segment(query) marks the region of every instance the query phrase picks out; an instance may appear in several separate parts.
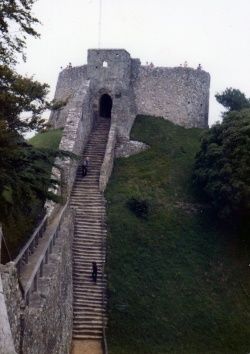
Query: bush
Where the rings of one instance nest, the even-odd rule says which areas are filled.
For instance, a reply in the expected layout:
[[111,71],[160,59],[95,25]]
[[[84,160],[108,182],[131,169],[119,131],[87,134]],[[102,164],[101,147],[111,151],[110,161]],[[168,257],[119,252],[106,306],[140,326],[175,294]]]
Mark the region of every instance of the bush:
[[135,198],[131,198],[127,201],[126,205],[129,209],[132,212],[139,218],[148,219],[149,207],[148,201],[144,200],[139,200]]
[[194,180],[199,189],[212,205],[219,216],[224,219],[230,217],[235,221],[245,219],[250,211],[250,115],[250,109],[245,109],[237,112],[233,111],[226,114],[222,123],[214,125],[204,136],[201,143],[201,149],[196,158],[194,173]]

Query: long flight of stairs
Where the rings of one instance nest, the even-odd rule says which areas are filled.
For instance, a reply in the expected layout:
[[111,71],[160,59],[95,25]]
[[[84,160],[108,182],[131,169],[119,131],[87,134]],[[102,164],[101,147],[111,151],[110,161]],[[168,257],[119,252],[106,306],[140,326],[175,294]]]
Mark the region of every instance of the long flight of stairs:
[[[102,337],[103,320],[106,321],[106,278],[103,272],[103,268],[105,260],[105,245],[107,232],[105,222],[105,201],[103,196],[99,190],[99,182],[100,170],[104,157],[110,124],[109,119],[99,118],[96,128],[93,131],[84,152],[84,158],[89,157],[89,166],[87,175],[83,178],[81,174],[81,168],[77,173],[76,179],[71,196],[71,206],[76,210],[75,227],[75,231],[73,245],[73,339],[84,340],[92,339],[99,341]],[[96,262],[98,267],[97,283],[94,283],[91,277],[92,266],[92,262]]]

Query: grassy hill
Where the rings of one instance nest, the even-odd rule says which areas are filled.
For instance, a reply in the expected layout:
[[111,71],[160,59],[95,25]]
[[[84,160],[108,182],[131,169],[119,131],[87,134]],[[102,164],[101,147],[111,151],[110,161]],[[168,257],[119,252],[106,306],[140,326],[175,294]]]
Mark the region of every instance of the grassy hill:
[[[250,317],[249,246],[245,240],[239,238],[236,231],[222,231],[207,207],[198,203],[191,177],[194,157],[199,147],[199,138],[202,131],[198,129],[184,129],[160,118],[138,117],[132,131],[132,138],[149,144],[152,148],[138,155],[117,160],[106,194],[108,205],[108,223],[109,227],[108,246],[109,307],[108,340],[110,354],[148,354],[183,353],[187,354],[246,353],[250,352]],[[127,206],[131,198],[148,205],[148,216],[139,217]]]
[[42,148],[57,149],[59,146],[61,140],[62,134],[62,129],[53,129],[40,133],[39,133],[30,139],[29,138],[29,143],[35,147],[38,148]]

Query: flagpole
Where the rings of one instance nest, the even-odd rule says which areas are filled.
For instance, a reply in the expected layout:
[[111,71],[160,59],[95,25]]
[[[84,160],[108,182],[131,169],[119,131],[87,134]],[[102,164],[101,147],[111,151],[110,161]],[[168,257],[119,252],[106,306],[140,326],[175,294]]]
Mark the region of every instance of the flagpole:
[[102,0],[99,0],[99,22],[98,37],[98,47],[100,50],[101,46],[101,39],[102,23]]

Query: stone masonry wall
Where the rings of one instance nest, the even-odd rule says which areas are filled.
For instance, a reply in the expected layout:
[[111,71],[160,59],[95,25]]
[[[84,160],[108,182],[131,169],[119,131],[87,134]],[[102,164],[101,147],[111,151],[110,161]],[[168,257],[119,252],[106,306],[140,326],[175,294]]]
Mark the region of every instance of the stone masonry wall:
[[[82,152],[88,140],[92,128],[95,122],[95,115],[93,109],[93,105],[91,101],[91,96],[89,82],[85,80],[81,84],[77,91],[74,94],[67,106],[67,114],[66,121],[62,123],[64,127],[63,134],[59,147],[60,150],[67,151],[76,155],[77,159],[67,158],[61,160],[57,159],[56,163],[60,168],[62,170],[55,169],[52,171],[55,178],[62,181],[62,187],[55,192],[62,195],[66,200],[70,193],[74,182],[77,169],[80,162]],[[47,201],[46,206],[47,212],[50,217],[54,217],[58,210],[58,205],[52,201]]]
[[73,96],[79,89],[82,83],[89,81],[90,91],[89,102],[93,105],[93,109],[98,116],[99,110],[99,101],[102,94],[108,94],[112,98],[113,104],[111,125],[116,125],[118,137],[128,139],[136,114],[159,116],[186,127],[199,127],[203,128],[208,126],[209,91],[210,81],[210,74],[200,69],[196,69],[180,67],[175,68],[142,66],[139,59],[132,59],[127,51],[122,49],[89,49],[88,54],[88,64],[83,66],[65,69],[60,73],[56,90],[55,99],[61,101],[67,101],[67,105],[57,110],[51,114],[50,122],[55,127],[64,127],[70,109],[74,100]]
[[[18,353],[29,354],[69,354],[71,345],[72,327],[72,242],[74,230],[73,212],[69,209],[66,213],[62,222],[57,240],[52,253],[49,258],[48,264],[44,265],[44,274],[43,278],[39,278],[38,292],[30,294],[30,304],[23,309],[23,326],[21,326],[21,312],[20,307],[22,303],[20,290],[19,290],[17,274],[14,263],[10,263],[5,266],[1,265],[1,272],[4,292],[10,325],[15,345],[15,348]],[[20,352],[20,339],[23,344]]]
[[134,89],[136,98],[137,112],[139,114],[156,116],[160,116],[173,122],[186,127],[199,127],[203,128],[208,126],[209,89],[210,81],[210,76],[206,71],[180,67],[172,68],[161,68],[163,67],[152,68],[149,66],[142,66],[134,65],[133,75]]
[[18,282],[17,273],[14,262],[11,262],[5,265],[0,265],[0,270],[2,279],[3,289],[8,315],[10,325],[13,339],[16,351],[19,352],[20,344],[20,340],[21,328],[20,324],[21,308],[22,303],[23,305],[22,297]]
[[69,354],[71,345],[72,333],[72,321],[73,317],[72,302],[72,244],[74,229],[73,212],[68,210],[61,225],[59,235],[57,239],[56,244],[50,257],[49,262],[44,269],[44,277],[39,280],[39,291],[31,296],[30,301],[30,305],[26,307],[24,321],[23,353],[28,354],[36,354],[40,353],[53,354]]
[[[94,114],[92,108],[90,96],[89,86],[89,82],[84,81],[78,90],[75,94],[69,106],[67,118],[59,148],[60,150],[64,150],[70,152],[74,154],[80,158],[83,150],[87,142],[92,128],[94,123]],[[66,187],[66,194],[69,195],[74,182],[79,160],[70,159],[62,160],[60,164],[63,170],[64,180]]]
[[89,49],[88,52],[88,56],[87,75],[88,79],[95,82],[94,86],[99,86],[99,88],[103,88],[107,86],[111,87],[115,86],[123,88],[129,86],[130,78],[131,63],[130,54],[126,50],[118,49],[93,50]]
[[82,66],[74,67],[64,69],[59,75],[55,93],[54,101],[59,102],[67,104],[62,107],[51,112],[50,119],[50,123],[55,128],[63,127],[67,117],[69,109],[71,105],[71,102],[75,93],[80,87],[87,79],[87,66],[86,65]]
[[112,172],[115,154],[115,148],[117,139],[117,135],[115,126],[114,126],[110,129],[104,159],[101,168],[99,182],[99,187],[101,192],[105,192],[103,191],[105,190]]

